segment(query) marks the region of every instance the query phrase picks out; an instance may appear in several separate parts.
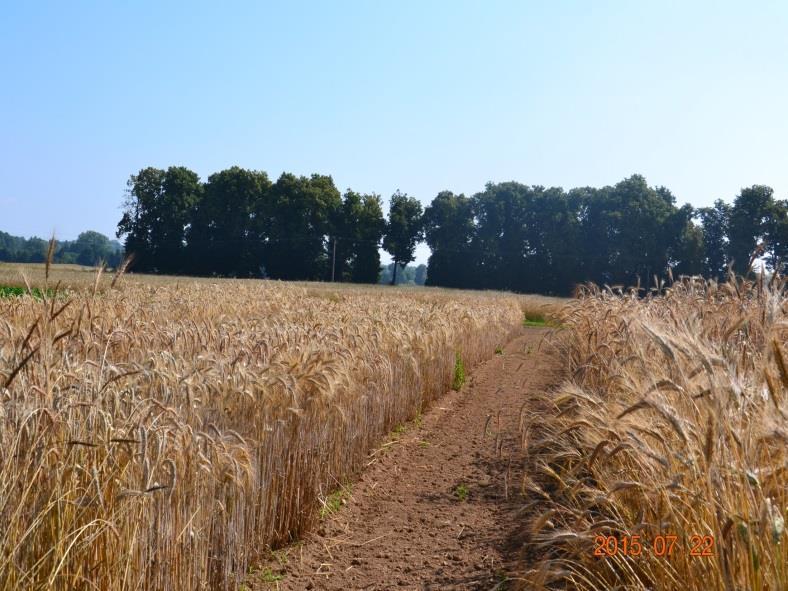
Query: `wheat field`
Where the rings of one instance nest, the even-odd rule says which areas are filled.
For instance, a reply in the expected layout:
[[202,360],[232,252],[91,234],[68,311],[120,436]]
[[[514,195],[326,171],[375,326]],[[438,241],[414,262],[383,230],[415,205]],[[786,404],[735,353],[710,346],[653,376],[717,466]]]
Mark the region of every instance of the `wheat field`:
[[567,361],[570,378],[557,392],[548,393],[533,404],[543,418],[526,429],[529,470],[522,489],[528,500],[522,525],[524,589],[651,589],[780,591],[788,588],[788,541],[784,532],[788,501],[788,364],[785,348],[788,331],[787,305],[782,278],[756,282],[733,278],[723,284],[687,278],[646,298],[589,287],[563,311],[564,334],[556,341]]
[[[323,498],[361,468],[372,445],[399,424],[410,419],[450,387],[457,353],[468,367],[490,356],[522,320],[525,299],[506,295],[419,289],[354,288],[255,281],[124,278],[112,286],[112,278],[53,268],[48,281],[34,274],[45,269],[26,268],[27,282],[49,287],[35,295],[0,298],[0,521],[5,528],[0,543],[0,589],[234,589],[263,549],[292,541],[314,524]],[[53,290],[57,273],[78,273],[67,291]]]

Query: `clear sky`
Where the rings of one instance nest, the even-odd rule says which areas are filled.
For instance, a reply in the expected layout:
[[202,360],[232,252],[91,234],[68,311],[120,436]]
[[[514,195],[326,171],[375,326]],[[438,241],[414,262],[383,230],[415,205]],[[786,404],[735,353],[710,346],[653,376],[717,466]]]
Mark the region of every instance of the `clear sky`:
[[[265,170],[275,180],[281,172],[332,174],[338,188],[389,195],[398,188],[428,203],[443,188],[472,195],[488,181],[516,180],[530,184],[573,186],[611,184],[633,173],[643,173],[651,184],[668,186],[680,201],[703,207],[717,198],[731,200],[742,186],[759,183],[772,185],[780,199],[788,196],[788,2],[744,2],[460,1],[170,2],[70,2],[5,2],[0,21],[0,229],[15,234],[72,238],[87,228],[113,235],[128,176],[145,166],[186,165],[203,176],[232,165]],[[419,249],[419,261],[426,261],[426,248]]]

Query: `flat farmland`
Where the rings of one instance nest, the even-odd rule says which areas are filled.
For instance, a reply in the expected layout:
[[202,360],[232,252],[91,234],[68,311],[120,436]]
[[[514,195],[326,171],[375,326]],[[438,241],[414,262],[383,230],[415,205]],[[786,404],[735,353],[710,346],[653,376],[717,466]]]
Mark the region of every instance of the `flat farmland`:
[[294,541],[318,521],[321,504],[340,484],[358,472],[371,448],[386,434],[417,415],[453,386],[461,373],[494,354],[522,322],[525,307],[540,307],[550,300],[499,294],[417,289],[356,288],[244,280],[199,280],[126,276],[113,286],[113,277],[71,268],[51,268],[48,280],[43,266],[5,269],[4,284],[32,284],[40,289],[32,295],[0,297],[0,378],[2,401],[0,408],[0,516],[5,529],[0,544],[0,589],[168,589],[235,588],[261,550]]

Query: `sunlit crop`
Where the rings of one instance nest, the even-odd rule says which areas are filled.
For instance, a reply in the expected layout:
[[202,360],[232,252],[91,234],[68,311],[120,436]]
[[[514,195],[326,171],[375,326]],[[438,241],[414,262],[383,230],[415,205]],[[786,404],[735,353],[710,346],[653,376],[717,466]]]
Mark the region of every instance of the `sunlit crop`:
[[512,296],[375,288],[336,288],[254,281],[121,281],[113,288],[103,277],[72,291],[0,298],[0,589],[233,589],[265,548],[293,540],[319,519],[321,500],[360,468],[375,442],[451,387],[457,358],[470,366],[489,356],[522,319],[521,300]]
[[[736,280],[720,285],[687,279],[648,298],[589,289],[567,309],[562,321],[567,330],[558,339],[568,363],[569,379],[559,391],[546,393],[532,409],[543,419],[528,426],[528,475],[522,484],[528,503],[522,532],[525,543],[522,567],[527,588],[593,589],[780,590],[788,588],[788,538],[784,532],[788,504],[788,320],[782,280],[755,283]],[[664,540],[674,541],[669,553]]]

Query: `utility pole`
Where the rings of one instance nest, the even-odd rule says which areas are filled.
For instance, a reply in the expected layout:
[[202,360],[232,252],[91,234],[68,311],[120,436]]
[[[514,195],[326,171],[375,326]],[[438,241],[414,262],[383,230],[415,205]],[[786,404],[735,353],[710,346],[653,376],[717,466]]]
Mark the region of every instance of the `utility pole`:
[[336,246],[337,240],[334,236],[333,243],[332,265],[331,282],[335,282],[335,273],[336,251]]

